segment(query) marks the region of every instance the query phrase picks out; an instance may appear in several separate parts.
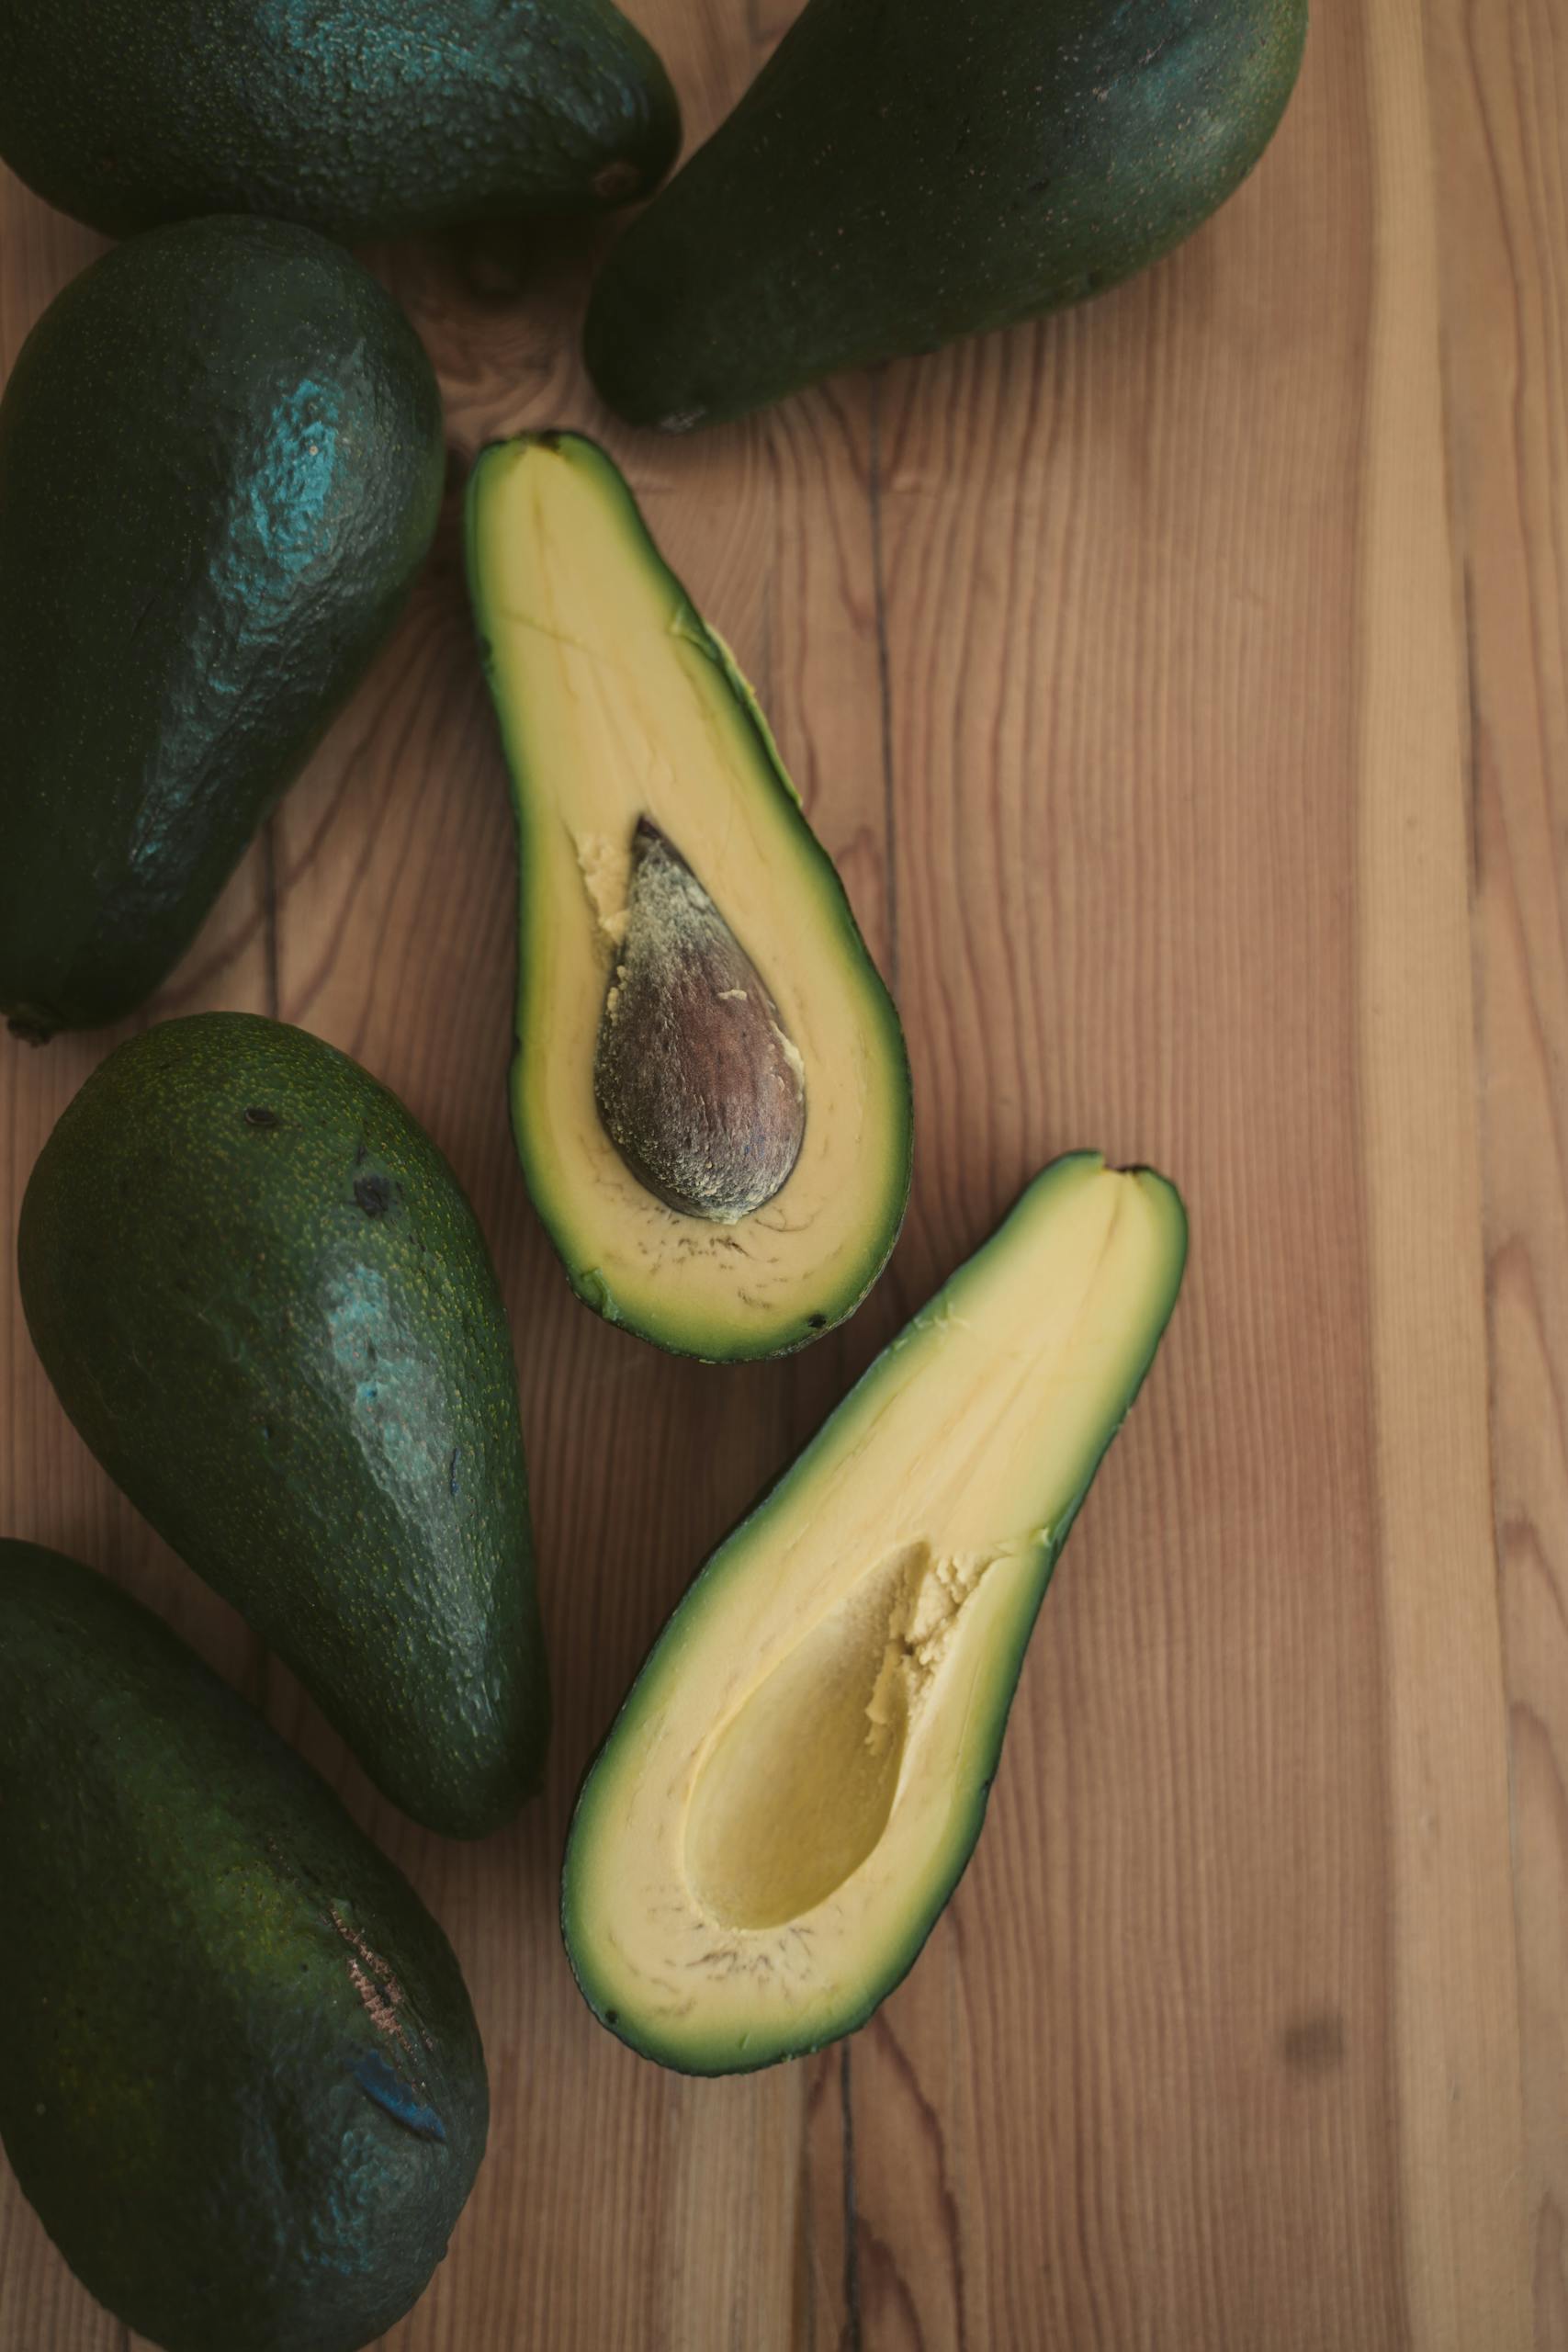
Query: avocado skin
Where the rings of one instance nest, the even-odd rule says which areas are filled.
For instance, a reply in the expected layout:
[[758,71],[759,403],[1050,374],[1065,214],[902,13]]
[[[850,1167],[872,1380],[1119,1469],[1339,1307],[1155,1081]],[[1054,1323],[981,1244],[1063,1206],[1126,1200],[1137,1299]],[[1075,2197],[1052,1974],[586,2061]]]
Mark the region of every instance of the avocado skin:
[[153,1028],[112,1053],[67,1107],[38,1160],[22,1204],[17,1252],[21,1296],[34,1343],[66,1410],[106,1469],[186,1563],[225,1597],[299,1676],[378,1786],[418,1822],[451,1836],[480,1836],[506,1823],[538,1782],[549,1722],[515,1378],[504,1310],[481,1231],[446,1161],[396,1099],[354,1062],[307,1033],[248,1013],[205,1013]]
[[118,2317],[169,2352],[353,2352],[399,2319],[423,2290],[468,2195],[486,2144],[490,2101],[479,2034],[451,1946],[407,1882],[356,1827],[329,1788],[161,1622],[106,1578],[56,1553],[0,1541],[0,2135],[22,2188],[73,2271]]
[[998,0],[982,8],[913,0],[811,0],[738,107],[615,247],[596,283],[584,333],[588,368],[604,401],[627,421],[675,430],[736,416],[838,371],[919,352],[1071,304],[1130,277],[1184,239],[1231,194],[1268,145],[1297,77],[1306,31],[1306,0]]
[[434,532],[446,475],[441,400],[429,360],[397,305],[353,258],[304,229],[221,218],[160,232],[107,254],[62,291],[26,342],[0,404],[0,1007],[31,1037],[115,1021],[149,996],[190,943],[246,845],[358,680],[401,608]]
[[0,155],[39,196],[78,219],[114,236],[208,213],[245,212],[303,224],[355,243],[468,222],[625,202],[647,193],[671,166],[681,141],[679,106],[664,67],[648,42],[608,0],[354,0],[328,8],[296,0],[8,0],[0,14]]

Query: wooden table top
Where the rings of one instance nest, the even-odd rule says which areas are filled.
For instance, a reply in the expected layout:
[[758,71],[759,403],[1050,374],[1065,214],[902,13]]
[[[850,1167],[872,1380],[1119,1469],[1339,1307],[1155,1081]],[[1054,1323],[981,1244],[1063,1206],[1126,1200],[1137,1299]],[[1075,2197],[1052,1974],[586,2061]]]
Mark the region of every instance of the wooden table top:
[[[446,2264],[388,2352],[1508,2352],[1568,2346],[1568,28],[1554,0],[1378,0],[1318,12],[1303,82],[1277,143],[1242,195],[1168,265],[1079,313],[799,398],[756,422],[674,443],[607,426],[574,356],[590,243],[459,239],[380,256],[444,371],[455,494],[412,613],[155,1009],[267,1008],[361,1057],[429,1124],[471,1192],[500,1262],[519,1358],[558,1715],[547,1794],[512,1832],[469,1849],[418,1834],[371,1793],[292,1683],[110,1491],[55,1405],[0,1275],[0,1524],[121,1575],[269,1708],[412,1876],[452,1935],[478,2003],[496,2094],[491,2152]],[[649,1642],[709,1545],[1047,1157],[1085,1143],[1172,1172],[1193,1215],[1190,1281],[1155,1375],[1074,1536],[1025,1668],[987,1829],[915,1973],[858,2037],[813,2061],[716,2084],[662,2075],[599,2030],[571,1987],[554,1918],[564,1822],[582,1767]],[[457,488],[478,446],[521,424],[583,424],[622,456],[671,560],[739,652],[903,1007],[917,1079],[917,1182],[893,1268],[852,1324],[791,1363],[727,1372],[666,1361],[574,1303],[526,1201],[505,1121],[515,911],[507,793],[461,592]],[[130,2340],[73,2281],[6,2175],[0,2188],[0,2346],[6,2352],[117,2352]],[[790,13],[783,0],[644,0],[700,135],[739,93]],[[97,242],[0,179],[0,364]],[[0,1230],[52,1122],[110,1039],[0,1052]]]

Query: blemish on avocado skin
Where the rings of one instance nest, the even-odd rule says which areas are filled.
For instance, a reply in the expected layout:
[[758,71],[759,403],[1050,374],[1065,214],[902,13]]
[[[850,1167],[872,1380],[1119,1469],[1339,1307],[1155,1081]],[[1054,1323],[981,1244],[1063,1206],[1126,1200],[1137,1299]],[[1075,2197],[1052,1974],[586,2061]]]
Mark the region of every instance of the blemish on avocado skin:
[[353,1187],[354,1199],[358,1207],[369,1217],[378,1218],[385,1215],[392,1205],[392,1189],[386,1176],[375,1174],[355,1179]]
[[448,1492],[453,1499],[457,1499],[459,1492],[457,1468],[460,1448],[454,1447],[451,1453],[448,1467],[447,1479]]
[[416,2100],[378,2053],[370,2052],[359,2059],[353,2075],[361,2090],[388,2114],[417,2137],[446,2143],[447,2134],[436,2110]]

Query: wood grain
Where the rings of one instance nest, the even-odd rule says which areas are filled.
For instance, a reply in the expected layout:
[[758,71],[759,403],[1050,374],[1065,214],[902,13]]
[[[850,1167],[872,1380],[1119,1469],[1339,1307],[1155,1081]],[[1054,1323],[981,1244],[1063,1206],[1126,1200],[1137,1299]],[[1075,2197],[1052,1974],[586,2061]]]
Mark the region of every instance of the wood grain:
[[1484,12],[1466,0],[1446,0],[1433,10],[1428,33],[1438,148],[1456,167],[1440,190],[1445,317],[1464,319],[1468,332],[1448,338],[1446,380],[1463,639],[1488,1313],[1493,1370],[1494,1503],[1506,1649],[1525,2111],[1529,2279],[1540,2352],[1568,2348],[1568,962],[1563,854],[1568,828],[1568,294],[1562,259],[1568,247],[1568,30],[1551,6],[1526,0]]
[[[501,1265],[520,1366],[559,1716],[548,1792],[518,1828],[476,1849],[422,1836],[372,1793],[289,1679],[158,1545],[86,1461],[34,1363],[9,1284],[0,1295],[4,1530],[79,1550],[150,1596],[322,1767],[438,1909],[470,1976],[496,2092],[493,2148],[447,2264],[386,2352],[1568,2352],[1568,304],[1567,37],[1553,0],[1382,0],[1317,22],[1302,88],[1267,164],[1222,216],[1164,266],[1083,312],[823,390],[688,444],[633,439],[597,412],[574,356],[592,238],[457,237],[377,254],[439,362],[453,485],[436,555],[393,645],[266,833],[163,1003],[269,1007],[359,1054],[430,1125],[471,1192]],[[985,1839],[916,1972],[852,2043],[738,2084],[667,2078],[598,2033],[570,1988],[553,1917],[570,1794],[639,1657],[703,1553],[1047,1156],[1083,1142],[1168,1168],[1193,1212],[1192,1274],[1156,1374],[1081,1521],[1024,1676]],[[604,432],[694,595],[736,644],[905,1011],[918,1083],[917,1190],[894,1267],[852,1326],[790,1363],[723,1373],[662,1360],[575,1306],[526,1204],[505,1125],[514,905],[506,791],[461,596],[457,503],[467,459],[493,435],[548,422]],[[7,2178],[0,2186],[0,2352],[119,2352],[127,2338],[69,2278]],[[698,136],[738,95],[792,10],[646,0]],[[7,1235],[37,1148],[108,1038],[0,1055],[0,1219]],[[0,362],[96,242],[0,181]]]

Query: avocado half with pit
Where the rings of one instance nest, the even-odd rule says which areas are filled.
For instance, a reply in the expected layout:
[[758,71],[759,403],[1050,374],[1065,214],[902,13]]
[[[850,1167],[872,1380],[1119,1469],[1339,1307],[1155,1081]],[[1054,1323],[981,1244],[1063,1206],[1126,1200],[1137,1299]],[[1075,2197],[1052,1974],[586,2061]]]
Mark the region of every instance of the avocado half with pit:
[[570,1831],[562,1891],[564,1939],[581,1990],[600,2019],[642,2054],[693,2074],[737,2073],[809,2051],[860,2026],[911,1966],[977,1840],[1024,1652],[1053,1566],[1100,1463],[1142,1384],[1175,1302],[1186,1260],[1186,1217],[1175,1188],[1151,1170],[1115,1171],[1088,1152],[1060,1159],[1036,1178],[1001,1227],[886,1351],[790,1470],[702,1570],[651,1653],[585,1782]]
[[539,433],[494,446],[477,461],[468,500],[470,592],[511,776],[519,850],[520,931],[513,1125],[531,1194],[581,1296],[608,1318],[671,1351],[717,1361],[772,1356],[803,1345],[852,1312],[884,1266],[899,1229],[911,1178],[911,1094],[903,1033],[831,861],[809,827],[752,692],[659,554],[626,483],[603,450],[577,435]]

